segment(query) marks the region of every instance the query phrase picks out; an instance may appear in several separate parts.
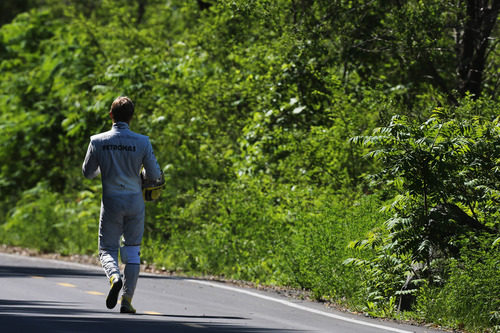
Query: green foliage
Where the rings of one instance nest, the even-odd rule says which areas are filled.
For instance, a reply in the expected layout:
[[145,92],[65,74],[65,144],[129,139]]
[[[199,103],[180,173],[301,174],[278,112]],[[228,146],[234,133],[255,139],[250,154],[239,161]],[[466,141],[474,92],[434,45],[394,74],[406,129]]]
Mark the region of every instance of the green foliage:
[[498,279],[498,249],[495,239],[499,232],[498,218],[499,214],[498,189],[500,185],[499,162],[500,135],[499,118],[494,118],[496,105],[487,99],[474,101],[465,98],[451,117],[450,110],[436,109],[428,120],[423,123],[413,122],[404,117],[394,116],[388,126],[374,130],[374,135],[354,138],[352,142],[361,142],[373,148],[368,156],[377,159],[383,167],[371,177],[374,185],[387,189],[392,188],[395,195],[386,209],[393,216],[385,222],[386,231],[374,230],[368,239],[351,243],[352,248],[364,252],[368,249],[373,256],[367,259],[355,258],[349,259],[345,263],[360,268],[365,274],[363,281],[363,293],[366,300],[365,311],[378,315],[394,314],[395,311],[412,309],[417,301],[417,307],[423,308],[425,319],[439,322],[456,327],[479,329],[490,326],[489,318],[498,307],[496,297],[491,298],[491,292],[496,289],[493,285]]
[[7,244],[19,246],[26,246],[44,252],[56,252],[64,254],[83,253],[95,253],[96,236],[98,228],[96,221],[99,215],[99,206],[95,206],[96,196],[93,192],[87,191],[65,196],[51,191],[47,183],[39,183],[33,188],[24,192],[16,206],[10,211],[4,224],[0,225],[0,242]]
[[416,308],[423,319],[447,326],[473,331],[482,332],[485,327],[500,327],[500,319],[498,315],[500,307],[500,288],[498,282],[500,278],[500,252],[498,248],[491,248],[490,241],[485,244],[476,244],[475,248],[466,249],[460,258],[450,261],[448,269],[449,278],[443,287],[437,288],[426,284],[419,290],[418,301]]
[[18,0],[16,1],[4,1],[0,3],[0,26],[11,21],[15,16],[21,13],[26,11],[35,6],[36,1],[30,0]]
[[422,280],[422,275],[426,273],[422,266],[408,255],[398,255],[394,250],[394,245],[387,233],[379,229],[373,229],[368,235],[367,239],[360,241],[352,241],[348,246],[356,251],[356,257],[345,260],[344,264],[355,268],[360,271],[360,287],[356,296],[361,309],[372,316],[393,317],[402,310],[409,310],[411,304],[414,299],[419,287],[426,280]]
[[428,261],[437,255],[435,251],[454,252],[453,238],[472,230],[494,233],[498,230],[498,189],[500,185],[500,173],[498,167],[500,125],[498,119],[493,119],[488,115],[484,116],[470,114],[473,103],[467,100],[463,107],[456,110],[456,114],[464,114],[463,118],[451,118],[446,115],[447,110],[437,109],[427,121],[421,124],[414,123],[403,117],[395,116],[387,127],[376,129],[373,136],[353,139],[375,147],[368,155],[379,160],[384,167],[373,177],[373,181],[382,183],[386,186],[392,186],[398,193],[389,207],[395,214],[387,223],[392,239],[396,242],[395,249],[398,253],[411,253],[416,261]]
[[[253,175],[264,173],[271,175],[279,182],[297,184],[313,184],[338,189],[357,186],[362,175],[373,166],[369,163],[361,163],[364,150],[348,141],[349,137],[362,133],[374,126],[381,98],[374,93],[366,92],[366,96],[360,101],[353,96],[347,95],[334,76],[324,80],[324,89],[328,89],[328,93],[313,92],[323,100],[320,105],[307,106],[305,102],[289,93],[290,99],[282,103],[278,109],[271,109],[254,113],[253,117],[243,129],[243,135],[239,140],[242,154],[245,158],[237,163],[238,172]],[[309,114],[322,118],[313,120]],[[358,110],[366,110],[369,116]]]
[[148,262],[155,262],[169,270],[221,275],[229,278],[255,281],[268,284],[284,285],[311,290],[316,298],[347,302],[346,297],[355,294],[358,287],[358,279],[352,279],[353,271],[341,263],[353,253],[346,247],[350,240],[365,233],[380,221],[377,197],[354,198],[318,189],[276,184],[270,181],[270,177],[262,177],[259,181],[245,177],[224,187],[213,187],[197,195],[196,199],[183,209],[169,212],[168,217],[156,216],[156,227],[148,226],[147,231],[151,244],[161,244],[163,237],[153,234],[161,229],[169,235],[168,246],[146,246],[143,253]]
[[292,285],[312,291],[315,298],[353,305],[361,285],[361,277],[364,273],[342,264],[346,259],[356,253],[348,247],[349,242],[360,235],[364,235],[371,229],[378,225],[384,216],[378,209],[380,202],[378,198],[374,196],[355,198],[340,194],[334,195],[330,192],[322,193],[309,192],[307,196],[303,194],[292,202],[292,207],[298,207],[294,212],[294,217],[289,245],[285,250]]

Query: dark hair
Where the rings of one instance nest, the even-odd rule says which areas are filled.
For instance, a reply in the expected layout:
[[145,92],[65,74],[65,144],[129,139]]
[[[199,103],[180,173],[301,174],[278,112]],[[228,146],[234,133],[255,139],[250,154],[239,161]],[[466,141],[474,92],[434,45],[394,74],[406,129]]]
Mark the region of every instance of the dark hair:
[[111,111],[112,115],[115,122],[130,122],[134,112],[134,105],[131,99],[125,96],[120,96],[114,100],[111,106]]

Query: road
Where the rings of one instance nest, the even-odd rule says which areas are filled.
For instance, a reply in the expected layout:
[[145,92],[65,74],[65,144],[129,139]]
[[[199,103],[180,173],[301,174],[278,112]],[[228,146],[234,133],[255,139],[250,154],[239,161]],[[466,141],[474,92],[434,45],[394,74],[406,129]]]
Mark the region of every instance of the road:
[[60,261],[0,253],[0,331],[4,333],[37,332],[186,332],[206,333],[211,332],[271,332],[348,332],[377,333],[390,332],[409,333],[438,332],[426,328],[376,320],[334,311],[318,303],[292,299],[270,292],[238,287],[224,283],[141,273],[133,304],[138,311],[137,315],[119,314],[119,306],[109,311],[105,306],[105,298],[109,287],[102,270],[98,267]]

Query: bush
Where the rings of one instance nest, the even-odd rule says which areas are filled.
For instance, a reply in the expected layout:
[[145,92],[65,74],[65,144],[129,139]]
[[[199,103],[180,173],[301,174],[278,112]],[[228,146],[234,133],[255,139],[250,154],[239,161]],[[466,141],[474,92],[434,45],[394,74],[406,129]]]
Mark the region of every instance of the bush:
[[96,192],[84,191],[79,193],[75,196],[69,195],[67,197],[51,191],[47,183],[41,182],[34,188],[24,192],[17,204],[8,215],[5,223],[0,226],[0,242],[11,245],[28,247],[36,249],[42,252],[56,252],[64,254],[70,254],[77,253],[88,254],[97,252],[97,242],[99,207],[96,203]]
[[392,201],[385,209],[393,215],[386,221],[384,230],[375,230],[368,239],[352,243],[352,248],[360,250],[369,249],[373,257],[351,259],[346,262],[361,268],[366,273],[362,286],[366,301],[365,310],[375,315],[392,316],[399,310],[413,310],[418,303],[426,319],[441,321],[453,326],[487,327],[489,319],[498,308],[498,298],[492,297],[491,291],[499,291],[492,281],[498,282],[498,232],[500,171],[498,167],[500,122],[494,115],[495,103],[488,99],[472,100],[466,97],[458,108],[436,108],[429,119],[419,124],[405,117],[395,115],[388,126],[376,129],[373,136],[353,139],[354,142],[361,140],[373,148],[369,155],[381,161],[381,171],[371,176],[375,185],[394,190]]
[[150,234],[154,229],[149,230],[145,241],[152,246],[144,246],[143,256],[149,262],[155,262],[167,269],[218,275],[268,284],[285,285],[310,290],[315,298],[342,301],[354,294],[359,286],[354,270],[341,264],[354,252],[346,247],[350,241],[363,235],[383,220],[378,208],[380,202],[376,196],[359,197],[333,193],[325,189],[287,185],[274,183],[270,177],[263,175],[258,178],[242,178],[224,186],[213,186],[198,194],[187,207],[169,212],[169,221],[154,219],[165,227],[161,235]]
[[451,327],[482,333],[485,329],[495,327],[500,328],[500,319],[498,315],[500,310],[500,247],[491,248],[491,238],[483,244],[479,244],[476,249],[472,248],[466,250],[460,258],[451,260],[448,267],[449,277],[444,286],[438,287],[427,284],[419,290],[416,309],[420,316],[427,321]]
[[370,230],[380,225],[385,215],[379,212],[380,199],[376,196],[351,196],[343,194],[333,194],[328,191],[320,190],[313,190],[306,194],[299,195],[292,203],[294,218],[289,230],[290,238],[285,249],[286,267],[293,286],[311,290],[315,299],[325,299],[338,302],[352,302],[360,287],[360,272],[347,266],[343,265],[344,260],[353,255],[354,251],[347,246],[351,241],[364,235]]
[[383,168],[371,177],[374,181],[386,188],[392,188],[396,194],[389,208],[393,215],[386,223],[391,238],[394,244],[393,251],[399,254],[411,254],[413,259],[428,264],[434,259],[456,256],[460,250],[455,240],[468,232],[487,232],[491,234],[498,233],[500,171],[498,167],[498,156],[500,156],[500,122],[489,114],[489,109],[483,110],[483,115],[473,113],[476,105],[484,105],[482,100],[473,102],[465,98],[462,108],[445,110],[438,107],[429,119],[422,123],[413,122],[405,117],[394,116],[388,126],[374,130],[374,136],[353,139],[360,140],[374,148],[369,155],[381,161]]

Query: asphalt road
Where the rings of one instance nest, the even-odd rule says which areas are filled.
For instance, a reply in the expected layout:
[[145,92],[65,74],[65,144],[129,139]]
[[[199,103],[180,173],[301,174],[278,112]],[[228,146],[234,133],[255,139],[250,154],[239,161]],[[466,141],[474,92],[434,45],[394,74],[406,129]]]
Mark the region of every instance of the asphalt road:
[[349,332],[377,333],[388,332],[438,332],[425,328],[376,320],[334,311],[317,303],[287,298],[273,293],[238,287],[223,283],[148,274],[141,274],[133,302],[137,315],[119,314],[119,306],[109,311],[105,306],[105,299],[109,286],[101,269],[97,267],[58,261],[0,253],[0,333],[39,332],[189,332],[205,333],[210,332]]

